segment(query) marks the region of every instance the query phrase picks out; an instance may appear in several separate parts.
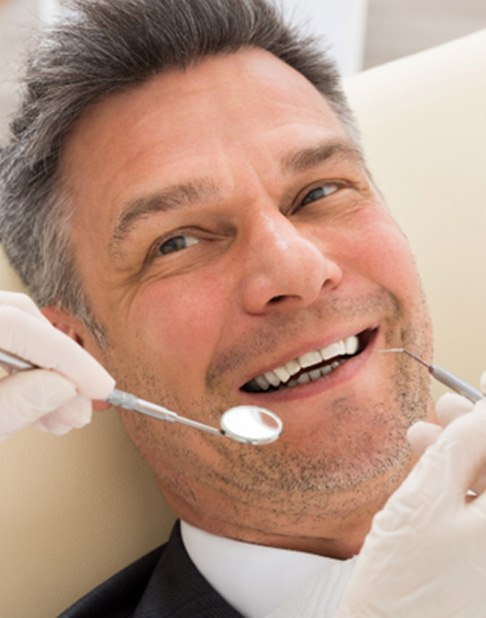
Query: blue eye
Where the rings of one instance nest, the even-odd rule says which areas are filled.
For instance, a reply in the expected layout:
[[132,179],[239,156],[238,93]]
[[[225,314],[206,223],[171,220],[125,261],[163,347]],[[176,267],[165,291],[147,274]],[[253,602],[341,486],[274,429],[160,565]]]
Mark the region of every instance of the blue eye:
[[160,243],[157,247],[157,251],[159,255],[165,255],[176,252],[186,249],[195,244],[199,242],[199,240],[193,236],[180,234],[172,237]]
[[336,183],[328,183],[317,187],[307,193],[302,202],[302,206],[313,202],[327,197],[337,191],[339,187]]

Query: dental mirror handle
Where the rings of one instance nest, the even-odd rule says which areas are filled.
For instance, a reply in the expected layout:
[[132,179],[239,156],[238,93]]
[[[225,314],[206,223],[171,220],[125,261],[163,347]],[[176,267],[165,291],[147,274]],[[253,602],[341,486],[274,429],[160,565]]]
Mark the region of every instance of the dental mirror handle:
[[[188,426],[215,435],[223,436],[244,444],[259,445],[268,444],[278,439],[282,430],[282,422],[276,414],[266,409],[253,406],[237,406],[226,411],[222,417],[222,428],[219,429],[179,415],[175,412],[164,407],[142,399],[132,394],[115,388],[105,401],[113,405],[137,412],[164,421],[172,422]],[[0,350],[0,363],[18,371],[31,370],[39,367],[13,354]],[[236,423],[235,429],[234,416],[235,412],[247,421],[246,424]]]
[[[196,428],[213,434],[224,435],[223,431],[196,421],[180,416],[176,413],[166,408],[144,400],[130,393],[115,388],[110,395],[106,398],[106,402],[126,409],[135,411],[164,421],[175,422]],[[18,371],[28,370],[38,368],[37,366],[21,358],[0,349],[0,363],[8,366]]]
[[118,389],[114,389],[110,395],[106,399],[107,402],[113,405],[137,412],[160,420],[182,424],[188,426],[216,435],[225,435],[224,431],[185,417],[181,417],[175,412],[169,409],[142,399],[130,393],[122,391]]
[[21,358],[7,352],[0,350],[0,364],[7,366],[15,370],[20,371],[32,369],[36,368],[36,366]]

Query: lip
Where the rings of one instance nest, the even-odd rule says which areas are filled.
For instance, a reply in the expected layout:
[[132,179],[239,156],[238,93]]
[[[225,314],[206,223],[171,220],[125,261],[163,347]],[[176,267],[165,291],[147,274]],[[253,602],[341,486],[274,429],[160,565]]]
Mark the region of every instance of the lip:
[[309,397],[334,387],[353,378],[354,375],[367,360],[375,348],[380,329],[378,325],[366,326],[342,335],[327,337],[325,342],[302,346],[292,355],[286,355],[283,360],[274,362],[257,373],[253,372],[247,381],[272,369],[288,362],[311,350],[325,347],[341,339],[366,331],[372,332],[364,350],[356,356],[351,358],[328,375],[315,381],[285,389],[255,393],[245,392],[239,386],[239,394],[254,403],[258,400],[258,405],[267,405],[271,402],[288,401]]

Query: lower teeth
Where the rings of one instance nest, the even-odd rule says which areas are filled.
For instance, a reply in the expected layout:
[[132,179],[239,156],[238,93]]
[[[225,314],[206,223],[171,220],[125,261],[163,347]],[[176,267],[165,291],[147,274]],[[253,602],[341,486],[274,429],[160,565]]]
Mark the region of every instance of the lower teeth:
[[271,387],[267,390],[279,390],[285,388],[292,388],[299,385],[305,384],[311,381],[315,381],[330,374],[338,367],[348,360],[344,358],[339,360],[334,361],[328,365],[303,373],[297,378],[292,378],[286,383],[282,383],[276,387]]

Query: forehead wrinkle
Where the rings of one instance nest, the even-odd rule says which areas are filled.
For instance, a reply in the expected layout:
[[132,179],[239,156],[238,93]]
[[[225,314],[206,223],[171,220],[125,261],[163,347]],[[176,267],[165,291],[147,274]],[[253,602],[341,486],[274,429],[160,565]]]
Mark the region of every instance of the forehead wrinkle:
[[363,162],[362,156],[358,147],[351,143],[343,141],[325,141],[315,145],[296,150],[283,156],[280,161],[281,171],[302,172],[325,162],[331,159],[351,160],[359,163]]
[[217,195],[217,189],[212,181],[207,178],[171,186],[163,190],[131,200],[123,206],[115,224],[110,243],[110,253],[115,253],[131,230],[136,226],[137,222],[146,218],[154,213],[166,212],[189,207],[201,202],[209,197]]

